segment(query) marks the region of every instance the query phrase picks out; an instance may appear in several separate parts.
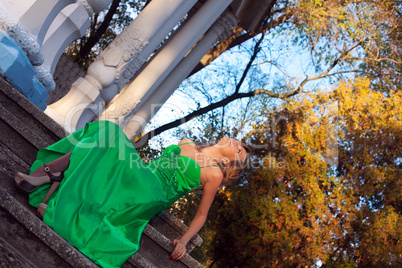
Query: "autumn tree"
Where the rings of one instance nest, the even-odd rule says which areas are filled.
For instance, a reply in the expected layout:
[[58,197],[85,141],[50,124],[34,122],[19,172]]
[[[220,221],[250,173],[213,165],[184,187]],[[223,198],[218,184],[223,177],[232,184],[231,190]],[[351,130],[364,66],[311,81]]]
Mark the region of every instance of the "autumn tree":
[[[401,141],[401,111],[397,104],[402,101],[398,90],[401,66],[400,39],[400,4],[396,1],[278,1],[273,9],[271,20],[281,22],[263,31],[266,36],[240,31],[231,42],[242,36],[248,42],[227,52],[239,57],[242,48],[248,58],[242,65],[237,63],[222,69],[209,57],[208,67],[192,76],[184,85],[187,96],[200,94],[205,97],[196,99],[194,110],[176,119],[179,123],[186,122],[201,109],[207,113],[196,114],[203,119],[197,125],[199,134],[195,135],[191,128],[176,130],[175,135],[201,141],[201,136],[218,139],[224,133],[245,138],[248,144],[255,148],[254,165],[240,182],[220,191],[201,235],[206,241],[202,249],[196,253],[207,264],[213,267],[255,267],[319,265],[328,266],[401,266],[401,172],[401,155],[397,148]],[[296,47],[302,48],[310,54],[307,66],[300,65],[303,76],[290,75],[281,59]],[[173,210],[176,215],[188,223],[196,209],[201,194],[193,194],[180,201]],[[217,78],[216,84],[203,78],[215,73],[221,74],[222,70],[226,72],[226,84]],[[216,53],[219,44],[205,56],[220,55],[235,42]],[[273,44],[280,46],[282,53],[272,58]],[[292,43],[272,41],[281,37]],[[357,74],[367,78],[352,80]],[[246,118],[246,123],[232,118]],[[274,74],[266,71],[273,69],[279,70]],[[254,130],[247,133],[247,124]],[[335,88],[327,94],[333,83]],[[326,82],[316,83],[321,78]]]
[[332,92],[306,96],[302,102],[294,102],[268,114],[266,122],[256,125],[247,142],[255,148],[253,166],[242,180],[220,192],[208,223],[209,228],[205,233],[211,237],[206,249],[212,267],[289,267],[321,265],[325,267],[344,266],[383,267],[402,265],[402,211],[401,154],[399,148],[402,138],[400,118],[402,114],[400,92],[393,89],[387,94],[370,90],[370,79],[359,79],[355,81],[340,82]]

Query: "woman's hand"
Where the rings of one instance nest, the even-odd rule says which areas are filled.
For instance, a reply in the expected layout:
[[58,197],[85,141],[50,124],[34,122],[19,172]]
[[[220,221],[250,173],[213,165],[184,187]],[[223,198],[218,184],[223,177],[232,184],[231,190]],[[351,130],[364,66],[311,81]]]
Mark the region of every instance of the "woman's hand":
[[180,240],[181,239],[176,239],[173,241],[173,245],[175,245],[175,247],[171,255],[171,260],[177,260],[181,258],[185,255],[186,251],[186,243]]

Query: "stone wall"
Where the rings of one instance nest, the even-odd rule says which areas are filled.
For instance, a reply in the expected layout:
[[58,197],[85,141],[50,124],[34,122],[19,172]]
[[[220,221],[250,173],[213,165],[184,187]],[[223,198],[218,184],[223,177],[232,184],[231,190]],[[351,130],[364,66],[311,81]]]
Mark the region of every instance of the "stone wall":
[[86,72],[80,68],[78,64],[70,59],[66,54],[63,54],[60,59],[56,67],[53,77],[56,83],[56,87],[54,91],[49,92],[49,98],[47,101],[47,106],[55,102],[60,99],[67,94],[71,87],[71,86],[77,79],[86,75]]

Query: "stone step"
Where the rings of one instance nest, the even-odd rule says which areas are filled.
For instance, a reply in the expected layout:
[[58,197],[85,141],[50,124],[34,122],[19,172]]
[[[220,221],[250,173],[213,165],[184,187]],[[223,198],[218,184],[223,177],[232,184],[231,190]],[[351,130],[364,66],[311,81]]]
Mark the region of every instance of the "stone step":
[[[184,223],[167,211],[164,211],[160,214],[156,215],[151,219],[149,224],[169,239],[173,241],[175,239],[181,236],[187,231],[188,227]],[[187,252],[190,253],[195,247],[199,247],[202,245],[203,241],[200,236],[196,235],[191,239],[187,245]]]
[[23,268],[36,268],[39,266],[37,266],[32,263],[27,259],[15,248],[6,241],[0,238],[0,267],[4,267]]
[[[0,249],[4,248],[4,253],[0,254],[0,264],[14,262],[25,267],[97,267],[93,263],[45,224],[35,214],[35,209],[28,205],[28,197],[16,191],[13,182],[13,175],[19,171],[27,173],[31,164],[35,159],[38,149],[45,147],[68,135],[62,128],[19,93],[0,77]],[[140,250],[125,263],[122,267],[203,267],[187,253],[180,261],[170,261],[170,253],[173,249],[172,240],[184,233],[187,227],[171,214],[164,212],[147,226],[142,236]],[[188,245],[188,253],[196,246],[201,246],[202,240],[197,234]]]
[[[45,224],[29,210],[8,193],[4,189],[0,188],[0,219],[7,219],[7,223],[3,222],[0,228],[0,242],[5,239],[10,240],[13,245],[8,246],[8,251],[13,252],[13,247],[17,247],[24,252],[27,257],[19,257],[18,261],[22,263],[27,263],[33,267],[36,266],[30,260],[38,265],[38,267],[53,267],[57,264],[60,267],[97,267],[93,263],[61,237]],[[204,267],[191,257],[187,254],[177,262],[170,260],[170,253],[173,249],[172,241],[160,233],[151,225],[147,225],[142,236],[140,244],[141,249],[128,260],[124,267]],[[40,256],[36,251],[30,251],[31,248],[39,248]],[[59,258],[51,256],[53,252],[57,254]],[[20,235],[18,239],[15,239],[17,233]],[[38,237],[40,241],[39,240],[32,237]],[[15,254],[17,257],[21,255]]]
[[159,267],[167,267],[165,268],[174,267],[195,267],[204,267],[199,263],[187,253],[178,261],[174,261],[170,260],[170,254],[174,248],[172,241],[162,234],[155,228],[148,224],[144,230],[144,234],[141,239],[140,244],[140,249],[138,253],[155,265]]
[[23,252],[26,259],[40,267],[97,267],[92,262],[56,233],[24,206],[2,188],[0,188],[0,210],[2,222],[1,227],[0,238],[4,239],[14,247]]

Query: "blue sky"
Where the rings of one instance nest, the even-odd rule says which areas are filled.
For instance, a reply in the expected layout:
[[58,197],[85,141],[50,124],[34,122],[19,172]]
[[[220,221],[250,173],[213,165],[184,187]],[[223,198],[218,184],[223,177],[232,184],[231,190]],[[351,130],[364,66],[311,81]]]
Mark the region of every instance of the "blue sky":
[[[226,95],[233,93],[235,85],[240,78],[246,65],[250,58],[255,40],[250,40],[240,46],[224,53],[210,65],[183,82],[146,127],[145,132],[175,120],[184,116],[197,108],[206,106],[210,103],[219,101]],[[245,92],[259,88],[271,90],[283,90],[284,86],[297,87],[306,76],[317,75],[316,71],[311,63],[311,57],[308,51],[292,44],[289,33],[274,31],[266,36],[262,45],[263,49],[259,53],[247,78],[240,91]],[[237,118],[241,115],[248,102],[247,98],[230,103],[225,109],[225,121],[229,124],[239,124],[229,116]],[[173,131],[165,131],[150,144],[165,147],[170,144],[179,142],[180,138],[174,136]],[[309,82],[305,87],[305,91],[326,90],[331,90],[331,81],[328,78]],[[203,127],[197,119],[193,120],[180,127],[184,129],[190,129],[201,135],[202,131],[197,131],[197,127]],[[269,100],[273,106],[281,105],[283,100]],[[305,97],[304,94],[297,97]],[[245,132],[248,130],[246,125]]]

